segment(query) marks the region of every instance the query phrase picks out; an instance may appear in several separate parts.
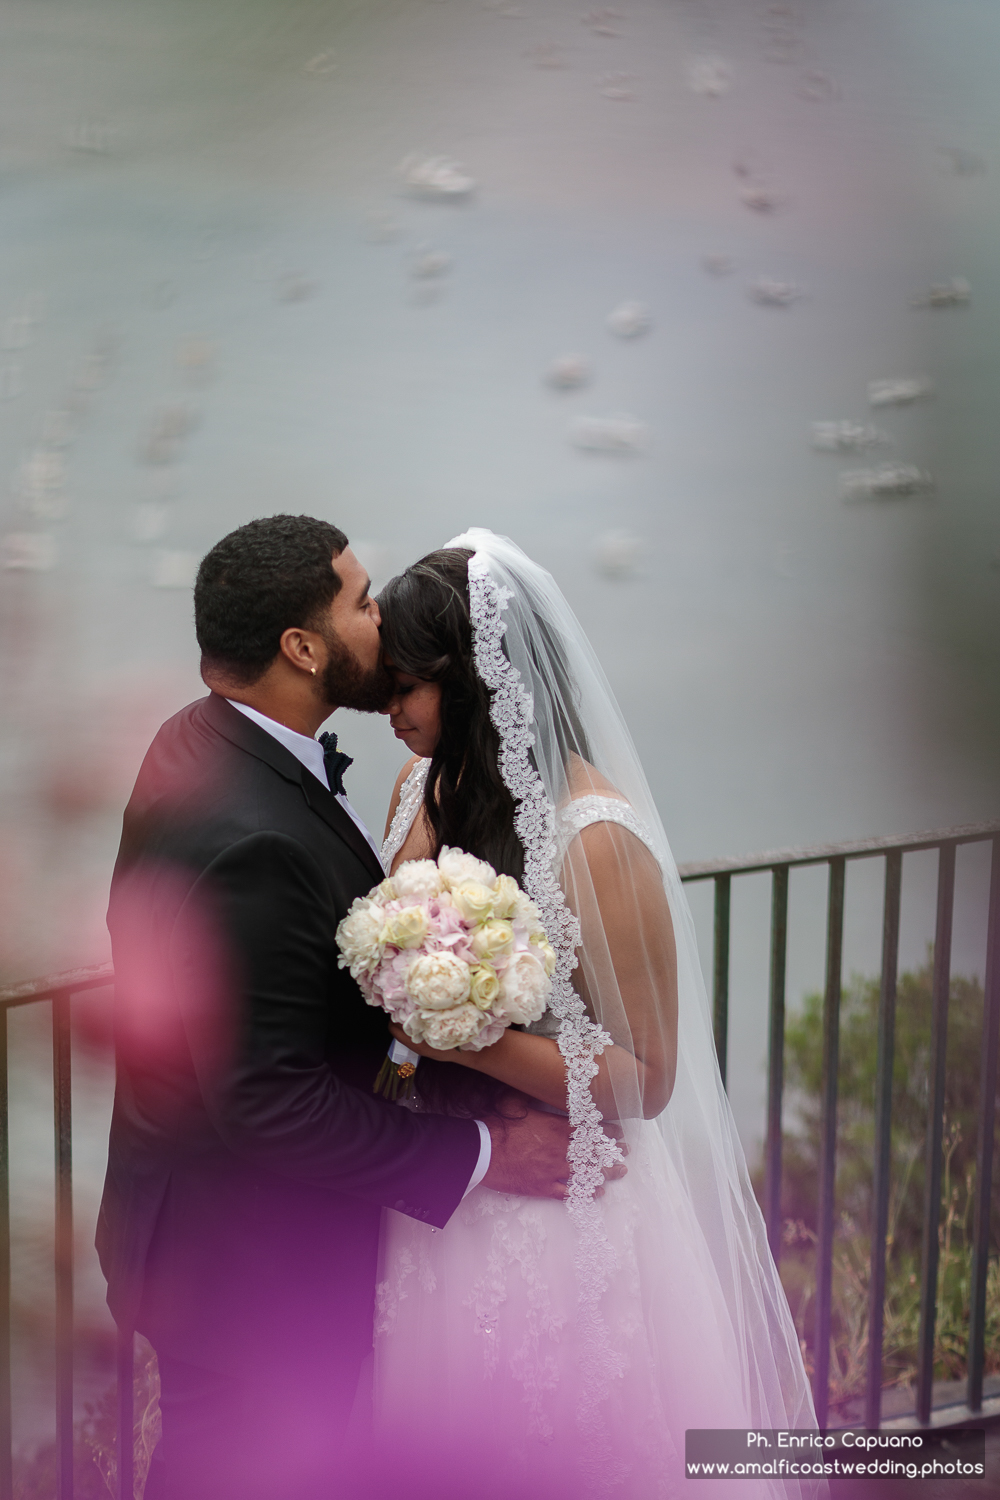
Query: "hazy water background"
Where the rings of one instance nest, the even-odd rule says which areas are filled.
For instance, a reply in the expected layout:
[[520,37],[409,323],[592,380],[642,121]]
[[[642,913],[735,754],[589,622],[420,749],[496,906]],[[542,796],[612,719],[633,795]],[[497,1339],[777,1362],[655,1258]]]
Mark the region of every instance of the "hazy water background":
[[[258,514],[303,510],[338,522],[380,580],[471,523],[507,532],[555,574],[594,641],[633,731],[679,860],[970,822],[996,814],[1000,525],[997,502],[998,13],[986,0],[806,0],[788,4],[624,0],[607,9],[561,0],[320,4],[313,0],[35,0],[8,5],[0,22],[0,414],[3,557],[49,564],[0,573],[0,969],[11,979],[107,956],[103,914],[123,802],[155,726],[200,692],[188,581],[194,561],[224,532]],[[32,1307],[50,1283],[47,1017],[12,1016],[12,1145],[17,1274]],[[734,896],[731,1096],[751,1156],[762,1133],[768,889],[762,877]],[[109,1094],[97,999],[75,1084],[81,1306],[96,1320],[103,1289],[89,1246],[103,1163]],[[401,753],[383,721],[349,716],[336,728],[355,761],[348,786],[355,804],[378,831]],[[822,982],[823,880],[815,871],[793,880],[789,1003]],[[888,457],[932,471],[937,488],[926,497],[845,504],[838,474]],[[396,167],[410,151],[458,159],[478,185],[464,202],[424,202],[405,193]],[[985,936],[984,851],[961,856],[955,967],[981,973]],[[878,967],[879,870],[851,870],[845,968]],[[645,451],[627,456],[581,452],[568,441],[572,417],[630,412],[649,428]],[[835,457],[810,450],[809,423],[820,418],[875,422],[896,440],[883,454]],[[934,861],[918,858],[904,888],[902,964],[920,962],[929,936]],[[868,380],[928,375],[937,395],[911,407],[869,411]],[[553,357],[586,354],[593,378],[582,390],[555,392],[542,379]],[[604,319],[624,299],[646,303],[653,325],[642,338],[617,340]],[[918,310],[911,299],[952,275],[971,282],[968,307]],[[808,294],[787,309],[755,305],[746,286],[760,275],[795,283]],[[600,570],[609,532],[638,542],[635,568],[615,579]],[[691,88],[691,64],[708,55],[723,86],[714,97]],[[452,257],[438,278],[412,274],[430,249]],[[755,186],[774,193],[773,211],[753,211],[739,196]],[[707,274],[703,255],[729,256],[732,274]],[[696,917],[708,937],[708,892],[696,892]]]

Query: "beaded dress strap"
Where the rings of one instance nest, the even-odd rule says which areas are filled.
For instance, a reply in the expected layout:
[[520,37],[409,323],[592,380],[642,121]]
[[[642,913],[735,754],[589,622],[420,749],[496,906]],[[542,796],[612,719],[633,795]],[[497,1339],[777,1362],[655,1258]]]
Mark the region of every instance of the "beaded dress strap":
[[392,862],[401,849],[414,822],[421,804],[430,763],[429,757],[417,761],[402,786],[398,805],[382,847],[382,861],[387,874],[391,869]]
[[618,798],[594,794],[589,794],[564,805],[558,812],[559,844],[560,859],[564,855],[572,839],[587,827],[602,822],[614,822],[625,828],[639,839],[656,857],[652,836],[630,804]]

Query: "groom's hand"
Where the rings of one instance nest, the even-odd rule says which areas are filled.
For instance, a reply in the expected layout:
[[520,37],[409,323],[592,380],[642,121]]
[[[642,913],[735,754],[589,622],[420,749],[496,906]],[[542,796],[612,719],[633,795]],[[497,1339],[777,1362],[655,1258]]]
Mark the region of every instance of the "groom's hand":
[[[487,1123],[491,1138],[492,1153],[489,1167],[483,1179],[483,1185],[496,1191],[528,1196],[566,1199],[570,1170],[567,1158],[570,1136],[569,1121],[563,1116],[529,1108],[522,1117],[489,1119]],[[606,1174],[607,1179],[625,1176],[625,1165],[618,1165]]]

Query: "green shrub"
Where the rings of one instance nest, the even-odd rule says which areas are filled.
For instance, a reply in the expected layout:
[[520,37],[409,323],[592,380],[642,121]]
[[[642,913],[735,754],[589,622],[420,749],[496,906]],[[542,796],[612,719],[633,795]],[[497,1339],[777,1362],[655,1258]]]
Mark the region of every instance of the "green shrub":
[[[833,1250],[830,1390],[834,1406],[858,1395],[864,1389],[868,1342],[868,1294],[874,1152],[874,1107],[879,980],[855,976],[842,994],[838,1083],[836,1202],[838,1218]],[[931,954],[919,970],[899,976],[893,1072],[890,1193],[882,1376],[886,1384],[911,1384],[916,1375],[931,1029],[933,962]],[[978,979],[955,976],[950,983],[942,1189],[938,1228],[940,1250],[935,1341],[935,1379],[959,1379],[966,1373],[983,1006],[983,991]],[[796,1127],[784,1136],[782,1200],[784,1222],[783,1278],[811,1371],[813,1366],[815,1258],[822,1074],[822,995],[809,994],[799,1015],[789,1018],[785,1036],[786,1100],[797,1116]],[[1000,1370],[1000,1272],[993,1240],[987,1285],[986,1371]],[[994,1172],[992,1224],[1000,1226],[1000,1174]]]

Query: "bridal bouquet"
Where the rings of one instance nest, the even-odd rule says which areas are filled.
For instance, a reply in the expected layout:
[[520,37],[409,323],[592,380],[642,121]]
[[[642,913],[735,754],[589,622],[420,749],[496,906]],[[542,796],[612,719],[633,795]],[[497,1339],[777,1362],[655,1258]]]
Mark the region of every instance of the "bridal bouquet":
[[[460,850],[444,847],[437,859],[407,861],[365,897],[357,898],[338,927],[339,967],[348,968],[371,1006],[381,1006],[415,1043],[425,1042],[435,1049],[479,1050],[497,1041],[509,1024],[528,1024],[543,1016],[556,960],[535,906],[512,877],[497,874],[490,865]],[[374,1087],[390,1099],[410,1092],[419,1055],[394,1041]]]

